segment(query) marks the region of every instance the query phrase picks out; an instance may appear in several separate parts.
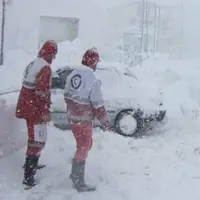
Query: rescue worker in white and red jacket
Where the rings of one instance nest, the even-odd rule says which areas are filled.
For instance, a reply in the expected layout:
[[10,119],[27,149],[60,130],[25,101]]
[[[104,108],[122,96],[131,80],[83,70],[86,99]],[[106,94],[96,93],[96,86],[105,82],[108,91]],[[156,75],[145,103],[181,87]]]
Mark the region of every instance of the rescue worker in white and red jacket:
[[96,49],[88,49],[83,56],[82,61],[83,66],[80,65],[80,69],[74,69],[71,73],[67,78],[66,82],[64,95],[67,106],[67,113],[69,122],[74,136],[76,140],[76,151],[73,160],[70,178],[73,182],[73,186],[78,192],[93,191],[97,188],[89,186],[85,183],[84,177],[85,169],[85,163],[87,156],[88,152],[92,146],[92,120],[96,117],[100,122],[104,130],[109,130],[109,123],[107,119],[106,112],[104,106],[104,102],[101,89],[101,81],[96,78],[94,72],[99,61],[99,55]]
[[50,97],[51,77],[52,71],[50,66],[57,53],[57,45],[55,41],[49,40],[43,44],[40,50],[37,58],[35,59],[25,68],[23,78],[21,91],[20,92],[16,109],[16,117],[19,118],[25,119],[26,121],[28,133],[28,142],[24,167],[24,178],[23,182],[27,187],[31,187],[35,185],[35,181],[34,176],[38,168],[38,160],[41,152],[45,145],[47,137],[47,124],[50,119],[50,114],[49,110],[50,106]]

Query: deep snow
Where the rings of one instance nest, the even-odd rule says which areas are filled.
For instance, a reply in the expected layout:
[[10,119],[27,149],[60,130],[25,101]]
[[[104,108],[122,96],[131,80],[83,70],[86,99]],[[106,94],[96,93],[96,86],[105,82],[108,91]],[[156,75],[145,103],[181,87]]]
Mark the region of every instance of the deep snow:
[[[192,199],[196,200],[200,198],[199,187],[200,172],[199,151],[199,134],[198,136],[199,124],[186,122],[179,127],[176,123],[168,121],[168,125],[174,128],[162,130],[162,134],[147,138],[137,140],[129,139],[108,132],[104,133],[97,130],[94,133],[94,145],[92,150],[89,154],[86,179],[89,183],[94,184],[98,187],[98,191],[94,193],[79,194],[71,188],[71,184],[68,178],[70,170],[70,162],[74,149],[74,141],[71,132],[61,132],[52,127],[49,128],[49,140],[40,162],[46,163],[48,167],[38,172],[37,176],[40,180],[40,184],[31,191],[24,191],[21,186],[22,172],[22,164],[24,160],[24,149],[0,160],[1,181],[0,188],[0,196],[2,200],[7,199],[20,199],[25,200],[32,199],[36,200],[42,199],[47,200],[54,199],[58,200],[63,199],[121,199],[131,200],[134,199],[142,200],[151,199],[149,200],[164,199]],[[192,133],[189,127],[193,127]]]
[[[47,164],[48,167],[38,172],[37,176],[40,180],[40,184],[31,191],[24,191],[21,184],[23,172],[22,167],[24,161],[24,157],[26,138],[26,131],[23,120],[19,120],[14,117],[14,111],[16,100],[16,95],[1,96],[1,101],[0,124],[1,130],[0,141],[2,154],[0,157],[0,200],[14,200],[18,199],[23,200],[62,200],[67,199],[76,200],[80,199],[95,200],[101,199],[120,200],[161,200],[176,199],[186,200],[190,199],[195,200],[199,200],[200,196],[199,188],[200,176],[200,146],[199,142],[200,138],[199,132],[200,128],[199,117],[199,74],[198,61],[173,61],[159,60],[155,61],[148,61],[141,67],[132,70],[141,82],[156,87],[163,92],[163,100],[168,111],[164,125],[156,128],[153,135],[138,139],[125,138],[111,132],[103,132],[98,129],[94,129],[94,146],[89,154],[86,177],[88,182],[97,186],[97,192],[93,193],[78,194],[72,187],[68,177],[70,172],[70,164],[75,148],[75,143],[70,131],[62,132],[49,125],[49,137],[47,145],[41,157],[41,162]],[[19,51],[12,51],[12,56],[8,57],[5,66],[1,67],[0,79],[6,81],[0,87],[0,91],[10,88],[18,88],[20,82],[21,70],[32,57]],[[16,59],[15,55],[20,55],[22,59]],[[14,69],[12,75],[9,69]],[[78,58],[74,57],[71,61]]]

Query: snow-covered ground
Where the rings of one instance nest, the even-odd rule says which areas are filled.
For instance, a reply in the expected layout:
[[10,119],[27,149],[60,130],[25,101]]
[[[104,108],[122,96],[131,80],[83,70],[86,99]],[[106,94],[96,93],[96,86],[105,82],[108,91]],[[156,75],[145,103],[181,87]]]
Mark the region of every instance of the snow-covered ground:
[[[23,120],[19,120],[14,117],[14,110],[17,96],[1,97],[0,105],[0,146],[2,154],[0,157],[0,200],[62,200],[66,199],[73,200],[98,200],[102,199],[109,200],[161,200],[176,199],[186,200],[190,199],[195,200],[199,200],[200,196],[199,188],[200,180],[200,123],[199,112],[200,87],[199,81],[200,73],[198,61],[165,61],[159,60],[146,62],[141,68],[133,68],[134,73],[143,84],[155,86],[163,92],[163,101],[168,111],[164,126],[155,129],[154,135],[138,139],[126,138],[110,132],[103,132],[98,129],[94,129],[94,144],[88,158],[86,178],[88,182],[97,186],[97,192],[91,193],[80,194],[73,190],[71,183],[68,177],[70,172],[71,161],[75,148],[75,141],[70,131],[61,132],[49,124],[49,137],[48,142],[41,158],[41,162],[47,164],[46,168],[38,172],[37,177],[41,183],[30,191],[24,191],[21,184],[23,173],[22,167],[24,160],[24,156],[26,140],[26,130]],[[0,70],[0,78],[1,82],[0,91],[19,88],[20,84],[21,71],[27,63],[33,58],[20,50],[11,52],[6,61],[5,65]],[[57,63],[63,64],[66,61],[59,54]],[[76,55],[70,61],[77,59]],[[70,55],[75,55],[70,52]]]
[[108,132],[104,133],[97,130],[94,133],[94,145],[92,150],[89,155],[86,177],[89,183],[97,185],[98,189],[96,193],[79,194],[72,189],[71,183],[68,178],[70,170],[70,162],[75,146],[74,140],[70,132],[61,132],[50,126],[49,129],[49,140],[40,162],[47,164],[49,166],[38,173],[37,177],[40,179],[40,184],[31,191],[24,191],[21,184],[23,173],[21,166],[24,160],[24,149],[4,157],[0,161],[0,177],[1,182],[0,187],[0,197],[2,200],[11,199],[29,200],[30,199],[38,200],[42,199],[46,200],[79,199],[109,199],[130,200],[135,199],[142,200],[151,199],[149,200],[164,199],[192,199],[197,200],[200,196],[198,185],[200,180],[200,163],[199,158],[200,154],[199,143],[199,125],[194,122],[189,122],[178,120],[179,124],[173,121],[169,122],[160,135],[155,135],[151,137],[137,140],[129,139]]

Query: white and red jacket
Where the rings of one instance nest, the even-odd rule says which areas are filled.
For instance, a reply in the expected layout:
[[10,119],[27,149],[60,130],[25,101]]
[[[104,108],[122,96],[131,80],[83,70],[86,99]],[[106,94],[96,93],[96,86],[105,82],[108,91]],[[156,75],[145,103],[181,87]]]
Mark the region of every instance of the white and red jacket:
[[80,69],[74,69],[71,74],[67,77],[64,94],[65,100],[67,104],[67,109],[68,119],[71,121],[78,122],[91,121],[96,117],[105,128],[108,128],[108,122],[105,109],[104,106],[104,102],[102,93],[101,88],[101,81],[96,78],[93,69],[90,68],[85,66],[80,66]]
[[38,57],[27,66],[24,72],[22,84],[22,86],[19,97],[16,109],[16,117],[18,118],[22,118],[33,121],[36,123],[41,123],[46,122],[47,118],[45,117],[49,115],[50,101],[50,93],[51,77],[51,73],[52,75],[50,64],[43,59]]

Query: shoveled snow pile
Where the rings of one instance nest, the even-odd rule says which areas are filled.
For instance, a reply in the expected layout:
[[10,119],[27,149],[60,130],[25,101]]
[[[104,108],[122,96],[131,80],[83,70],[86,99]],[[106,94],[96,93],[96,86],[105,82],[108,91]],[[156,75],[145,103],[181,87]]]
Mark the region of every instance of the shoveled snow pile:
[[67,63],[74,62],[80,62],[83,54],[86,49],[81,40],[77,38],[73,41],[72,42],[66,41],[58,43],[58,52],[56,56],[56,58],[53,62],[53,70],[55,65],[55,67],[66,65]]
[[151,61],[144,63],[146,64],[139,68],[132,68],[135,74],[141,82],[145,85],[151,86],[161,92],[164,105],[168,111],[168,116],[176,118],[176,117],[184,115],[185,117],[189,117],[191,118],[199,116],[200,106],[200,94],[199,79],[200,75],[199,62],[194,60],[192,61],[164,61],[158,60],[160,61]]
[[0,93],[5,91],[19,89],[21,85],[21,80],[23,71],[26,65],[31,61],[32,57],[32,55],[30,55],[23,51],[18,49],[16,49],[8,52],[5,58],[5,62],[3,66],[0,69],[0,78],[1,82],[0,87]]

